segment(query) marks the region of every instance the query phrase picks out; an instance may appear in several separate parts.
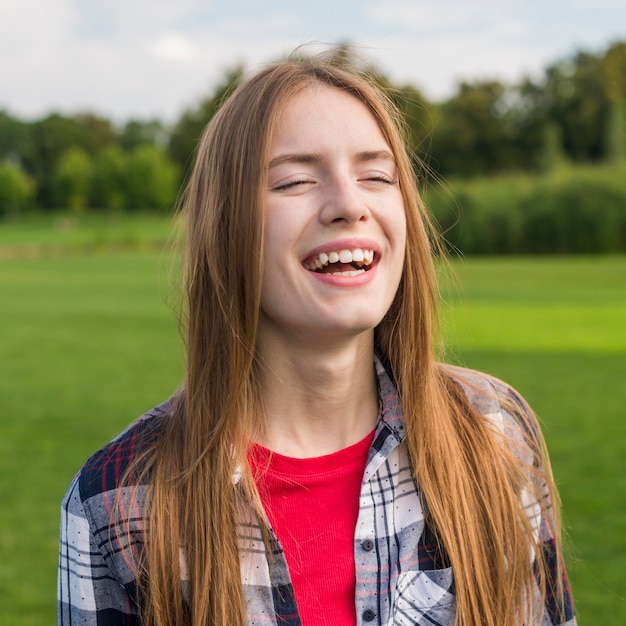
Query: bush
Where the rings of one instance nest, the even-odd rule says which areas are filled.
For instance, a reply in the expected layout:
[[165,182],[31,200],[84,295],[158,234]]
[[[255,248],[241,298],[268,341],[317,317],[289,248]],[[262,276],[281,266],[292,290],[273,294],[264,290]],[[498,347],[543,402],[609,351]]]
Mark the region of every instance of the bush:
[[449,248],[468,254],[548,254],[609,253],[626,252],[626,166],[614,167],[560,169],[548,175],[537,177],[519,175],[503,178],[451,182],[446,188],[426,188],[425,199],[443,233]]
[[61,156],[54,173],[55,202],[57,206],[70,208],[74,211],[79,211],[87,208],[93,167],[90,156],[81,148],[70,148]]
[[524,221],[522,247],[524,252],[535,253],[605,253],[626,251],[626,193],[606,185],[597,180],[572,179],[557,185],[540,185],[520,203]]
[[115,146],[105,148],[92,159],[82,149],[72,148],[63,154],[54,172],[55,206],[79,210],[90,208],[99,210],[150,209],[157,209],[171,206],[176,196],[179,180],[178,168],[169,159],[163,149],[148,145],[140,145],[130,152],[126,152]]
[[29,206],[34,196],[34,186],[32,182],[19,166],[9,162],[0,162],[0,215],[11,216],[16,215]]
[[163,150],[152,146],[144,145],[138,147],[131,152],[128,158],[126,176],[127,207],[131,209],[147,209],[160,208],[172,205],[176,197],[179,178],[178,168],[171,162]]
[[128,157],[126,153],[117,146],[113,146],[105,149],[97,155],[95,159],[90,191],[90,206],[99,209],[106,209],[119,210],[125,208],[127,203],[126,184],[126,176]]

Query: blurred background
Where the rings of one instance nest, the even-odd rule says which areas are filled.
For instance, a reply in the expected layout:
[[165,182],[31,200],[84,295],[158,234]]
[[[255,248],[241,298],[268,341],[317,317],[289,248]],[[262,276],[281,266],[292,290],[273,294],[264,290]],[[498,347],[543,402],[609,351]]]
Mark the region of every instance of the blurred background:
[[534,407],[543,425],[563,501],[569,568],[581,624],[626,624],[626,495],[626,253],[626,6],[622,0],[495,1],[415,0],[320,2],[298,5],[280,0],[215,2],[193,0],[84,3],[77,0],[3,0],[0,15],[0,624],[31,625],[54,623],[59,507],[65,489],[87,456],[176,389],[183,372],[183,354],[177,328],[177,256],[170,245],[176,238],[175,201],[190,167],[200,133],[224,97],[246,74],[303,46],[304,52],[326,51],[351,60],[386,88],[405,116],[421,192],[446,238],[454,271],[442,270],[443,330],[447,359],[492,373],[517,387]]

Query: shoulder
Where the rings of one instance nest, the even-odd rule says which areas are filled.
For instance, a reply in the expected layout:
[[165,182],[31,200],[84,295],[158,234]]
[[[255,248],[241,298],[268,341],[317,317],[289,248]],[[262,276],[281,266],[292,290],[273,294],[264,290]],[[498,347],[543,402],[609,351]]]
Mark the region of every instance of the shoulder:
[[474,412],[486,418],[495,429],[505,435],[510,443],[515,442],[516,453],[532,463],[532,457],[542,449],[542,435],[536,415],[522,395],[511,385],[491,375],[474,370],[455,366],[443,365],[442,369],[452,382],[460,389],[468,404]]
[[99,620],[100,607],[112,620],[116,614],[134,613],[135,583],[138,560],[142,552],[146,525],[145,513],[146,491],[145,480],[127,480],[126,475],[130,465],[151,449],[159,436],[160,425],[171,412],[172,398],[163,404],[151,410],[134,422],[118,436],[92,455],[78,472],[66,493],[61,506],[61,549],[60,566],[65,574],[58,579],[64,583],[59,587],[62,608],[67,605],[74,614],[85,613],[92,624],[92,615]]
[[114,439],[89,457],[75,478],[74,483],[83,502],[104,493],[112,491],[118,488],[130,465],[152,446],[158,437],[159,427],[165,417],[170,413],[173,398],[149,411],[134,422]]

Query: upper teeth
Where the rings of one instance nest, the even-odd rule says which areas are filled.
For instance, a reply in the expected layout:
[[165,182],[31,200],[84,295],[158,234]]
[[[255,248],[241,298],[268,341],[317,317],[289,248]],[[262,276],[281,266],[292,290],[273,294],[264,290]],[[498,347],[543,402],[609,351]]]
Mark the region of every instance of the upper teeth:
[[339,262],[343,264],[359,263],[363,266],[369,266],[372,262],[374,258],[374,251],[369,249],[354,248],[356,249],[343,249],[336,251],[322,252],[315,257],[310,258],[303,266],[309,270],[318,270],[330,264]]

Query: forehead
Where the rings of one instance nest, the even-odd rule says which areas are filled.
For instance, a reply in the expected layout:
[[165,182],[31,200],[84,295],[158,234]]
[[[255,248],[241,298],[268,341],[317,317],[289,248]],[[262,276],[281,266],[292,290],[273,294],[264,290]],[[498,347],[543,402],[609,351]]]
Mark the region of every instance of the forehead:
[[287,146],[313,144],[322,146],[327,143],[336,145],[340,143],[350,144],[368,144],[368,149],[381,149],[389,147],[378,122],[369,108],[355,96],[343,90],[320,83],[314,83],[298,92],[287,101],[278,117],[278,121],[272,139],[272,152]]

